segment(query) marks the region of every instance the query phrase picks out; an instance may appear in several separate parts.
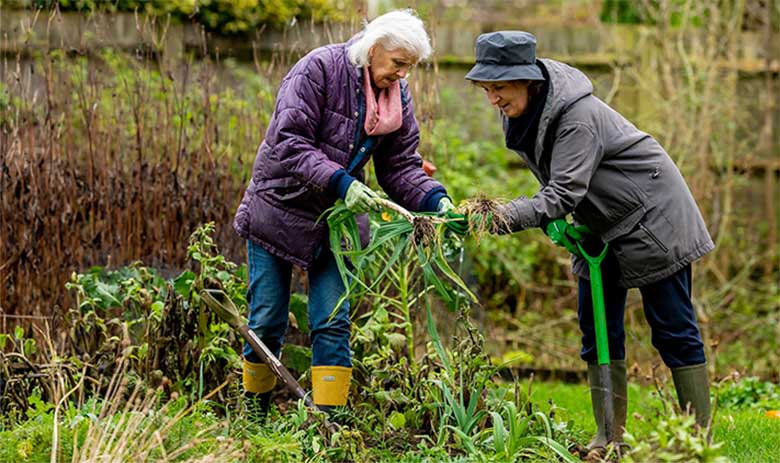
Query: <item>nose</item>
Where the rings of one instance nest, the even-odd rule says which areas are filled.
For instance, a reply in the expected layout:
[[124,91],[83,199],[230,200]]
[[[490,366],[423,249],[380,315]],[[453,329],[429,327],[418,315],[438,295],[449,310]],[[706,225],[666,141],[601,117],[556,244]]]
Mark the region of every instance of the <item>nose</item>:
[[410,70],[410,66],[404,66],[400,68],[399,68],[396,74],[399,78],[405,78],[407,74],[408,74]]
[[487,95],[488,100],[491,105],[497,105],[500,99],[499,95],[495,92],[491,90],[488,90]]

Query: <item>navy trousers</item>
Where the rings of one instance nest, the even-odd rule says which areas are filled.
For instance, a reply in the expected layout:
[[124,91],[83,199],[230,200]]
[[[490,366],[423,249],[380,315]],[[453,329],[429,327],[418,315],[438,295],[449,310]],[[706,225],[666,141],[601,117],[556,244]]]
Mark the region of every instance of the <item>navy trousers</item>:
[[[653,346],[658,350],[665,364],[671,368],[701,364],[705,362],[704,348],[691,300],[691,266],[687,265],[676,273],[659,281],[640,288],[645,316],[651,328]],[[602,264],[602,272],[609,347],[611,359],[620,360],[625,359],[625,344],[624,317],[627,289],[618,286],[620,271],[617,260],[609,251]],[[579,323],[582,334],[582,343],[581,358],[591,364],[597,361],[591,290],[589,280],[580,277],[578,284],[578,309]]]

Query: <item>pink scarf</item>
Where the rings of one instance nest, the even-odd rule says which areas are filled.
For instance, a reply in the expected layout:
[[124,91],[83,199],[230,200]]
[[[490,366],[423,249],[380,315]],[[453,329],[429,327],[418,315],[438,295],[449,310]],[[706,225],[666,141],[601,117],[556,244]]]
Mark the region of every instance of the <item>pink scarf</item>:
[[364,86],[364,90],[366,97],[366,114],[364,128],[366,132],[369,136],[380,135],[384,135],[399,129],[402,124],[402,109],[400,89],[400,81],[395,81],[390,88],[380,90],[378,97],[376,97],[371,83],[371,79],[369,71],[367,67],[363,67]]

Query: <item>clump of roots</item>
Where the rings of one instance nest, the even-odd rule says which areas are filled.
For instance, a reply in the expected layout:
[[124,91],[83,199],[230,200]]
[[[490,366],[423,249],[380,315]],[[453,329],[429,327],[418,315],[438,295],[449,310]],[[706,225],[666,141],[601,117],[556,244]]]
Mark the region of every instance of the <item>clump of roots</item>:
[[413,228],[413,240],[416,245],[421,245],[425,247],[428,247],[435,243],[436,239],[436,227],[434,223],[433,217],[420,215],[422,216],[415,216],[412,222]]
[[496,234],[510,230],[510,226],[501,208],[501,202],[481,194],[473,198],[465,201],[461,203],[458,209],[459,212],[469,217],[469,233],[477,238],[489,233]]

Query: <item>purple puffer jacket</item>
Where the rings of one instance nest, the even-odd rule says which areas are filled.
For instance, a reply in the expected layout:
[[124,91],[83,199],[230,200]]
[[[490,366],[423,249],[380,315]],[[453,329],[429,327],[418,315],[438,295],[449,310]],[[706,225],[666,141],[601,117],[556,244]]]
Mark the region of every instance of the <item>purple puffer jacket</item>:
[[[363,146],[364,95],[361,70],[351,64],[347,56],[348,43],[325,46],[314,50],[299,61],[283,79],[276,101],[276,106],[253,166],[253,174],[234,219],[234,228],[238,234],[286,261],[308,268],[327,244],[327,226],[324,219],[317,221],[321,214],[339,198],[343,198],[350,183],[355,179],[364,181],[363,167],[370,157],[359,151]],[[406,81],[402,81],[403,125],[397,131],[377,138],[366,147],[374,161],[378,183],[392,200],[413,211],[433,211],[446,192],[441,184],[426,175],[422,169],[422,158],[416,151],[419,141],[419,131]],[[364,244],[368,242],[368,222],[366,214],[357,218]],[[352,158],[361,159],[353,168],[346,171]]]

